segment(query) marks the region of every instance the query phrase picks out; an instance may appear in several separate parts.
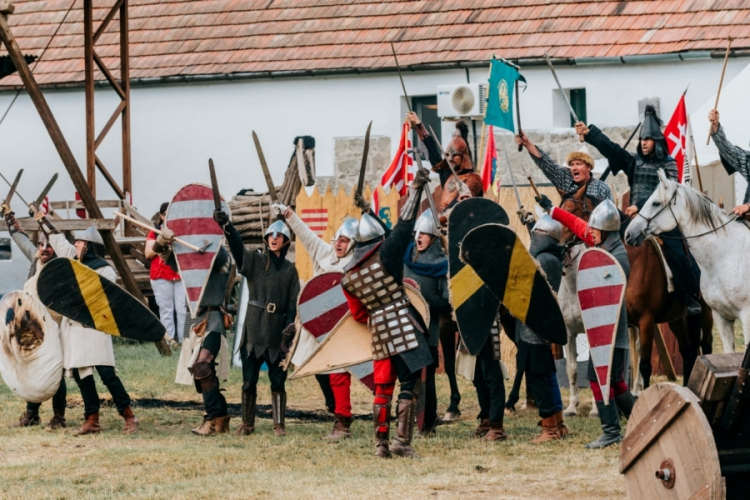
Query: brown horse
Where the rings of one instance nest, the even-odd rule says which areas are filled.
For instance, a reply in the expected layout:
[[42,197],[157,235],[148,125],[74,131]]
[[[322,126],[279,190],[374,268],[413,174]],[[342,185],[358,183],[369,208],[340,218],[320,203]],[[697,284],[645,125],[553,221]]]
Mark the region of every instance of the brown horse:
[[[657,323],[668,323],[677,340],[683,360],[684,383],[686,385],[700,349],[706,354],[711,353],[713,320],[711,311],[705,303],[701,301],[702,315],[693,317],[686,317],[684,299],[678,294],[668,292],[667,278],[660,258],[652,243],[637,247],[625,245],[630,263],[630,274],[625,296],[629,325],[638,328],[640,344],[640,353],[639,371],[643,379],[644,388],[648,387],[652,371],[651,358],[655,330]],[[594,201],[585,194],[585,186],[572,195],[564,195],[560,208],[569,212],[587,221],[595,205]],[[575,357],[568,356],[569,364],[567,374],[575,376]],[[572,239],[572,233],[566,232],[564,236]],[[571,344],[575,345],[574,337]]]

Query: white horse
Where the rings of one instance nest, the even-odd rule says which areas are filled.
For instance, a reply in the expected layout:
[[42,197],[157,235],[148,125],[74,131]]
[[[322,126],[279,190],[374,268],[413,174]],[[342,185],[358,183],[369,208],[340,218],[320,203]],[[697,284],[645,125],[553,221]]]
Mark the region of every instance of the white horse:
[[750,230],[745,224],[735,221],[715,205],[706,196],[687,186],[681,185],[667,179],[663,171],[659,169],[660,184],[625,232],[625,242],[639,246],[648,235],[667,232],[677,227],[682,233],[701,270],[701,291],[705,301],[713,311],[713,318],[721,336],[724,352],[733,352],[735,348],[734,321],[741,320],[745,344],[750,343],[750,270],[746,253],[750,245]]

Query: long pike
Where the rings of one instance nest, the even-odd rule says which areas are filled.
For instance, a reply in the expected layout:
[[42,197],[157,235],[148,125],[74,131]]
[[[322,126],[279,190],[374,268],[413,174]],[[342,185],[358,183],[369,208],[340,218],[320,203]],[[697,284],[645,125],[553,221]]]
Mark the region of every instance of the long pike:
[[253,139],[255,146],[264,175],[267,185],[270,196],[273,203],[279,203],[279,198],[270,173],[266,160],[257,135],[255,131],[252,131]]

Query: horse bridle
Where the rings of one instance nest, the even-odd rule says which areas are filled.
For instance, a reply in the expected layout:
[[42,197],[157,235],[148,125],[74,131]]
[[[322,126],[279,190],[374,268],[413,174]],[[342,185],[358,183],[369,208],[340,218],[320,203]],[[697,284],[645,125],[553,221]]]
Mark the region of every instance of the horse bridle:
[[[672,205],[676,204],[677,188],[666,205],[664,206],[651,217],[646,217],[639,211],[636,215],[641,217],[646,221],[646,225],[641,232],[642,236],[646,237],[648,236],[645,232],[649,227],[651,221],[655,219],[660,213],[668,208],[676,224],[676,227],[679,228],[679,221],[674,213],[672,209]],[[659,238],[684,240],[701,237],[717,231],[725,227],[738,218],[738,216],[736,215],[722,225],[700,234],[688,236],[671,236],[659,235]]]

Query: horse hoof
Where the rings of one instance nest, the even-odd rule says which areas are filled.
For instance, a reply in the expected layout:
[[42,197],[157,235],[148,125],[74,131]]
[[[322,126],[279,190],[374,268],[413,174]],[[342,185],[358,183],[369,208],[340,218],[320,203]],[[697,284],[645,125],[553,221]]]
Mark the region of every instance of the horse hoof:
[[563,415],[565,417],[571,417],[578,416],[577,408],[575,406],[571,406],[564,410]]

